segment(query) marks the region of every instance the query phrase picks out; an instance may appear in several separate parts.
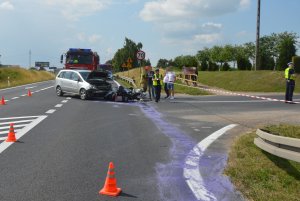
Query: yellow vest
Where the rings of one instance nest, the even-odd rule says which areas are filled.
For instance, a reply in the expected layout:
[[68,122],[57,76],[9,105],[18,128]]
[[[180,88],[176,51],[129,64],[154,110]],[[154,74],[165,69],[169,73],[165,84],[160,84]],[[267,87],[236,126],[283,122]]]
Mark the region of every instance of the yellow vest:
[[[157,74],[154,74],[153,79],[153,86],[163,85],[162,84],[162,76],[160,73],[157,77]],[[156,80],[156,79],[160,79],[161,80]]]
[[285,69],[285,79],[295,80],[295,75],[294,74],[290,74],[289,72],[291,68],[289,67]]

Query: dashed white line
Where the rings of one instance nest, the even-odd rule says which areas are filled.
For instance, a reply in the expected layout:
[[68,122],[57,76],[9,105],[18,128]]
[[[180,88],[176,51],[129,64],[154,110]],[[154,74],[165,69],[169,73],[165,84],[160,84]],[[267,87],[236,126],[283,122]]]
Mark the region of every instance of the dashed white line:
[[18,97],[14,97],[12,98],[10,99],[12,100],[20,98]]
[[64,100],[60,102],[64,103],[67,103],[69,101],[67,100]]
[[62,107],[64,105],[62,104],[58,104],[54,106],[56,107],[59,108],[57,107]]
[[48,114],[53,114],[56,110],[55,109],[51,109],[46,112]]

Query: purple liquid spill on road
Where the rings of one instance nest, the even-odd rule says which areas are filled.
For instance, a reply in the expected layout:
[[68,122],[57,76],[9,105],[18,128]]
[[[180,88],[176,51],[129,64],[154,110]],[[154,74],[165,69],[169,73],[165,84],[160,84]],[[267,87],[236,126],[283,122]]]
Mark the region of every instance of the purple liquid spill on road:
[[[187,185],[183,176],[183,168],[192,169],[196,167],[189,167],[184,161],[196,144],[194,140],[171,124],[164,120],[162,114],[158,112],[151,106],[144,104],[139,104],[140,108],[148,118],[152,120],[159,130],[172,141],[172,146],[169,151],[172,160],[166,164],[157,163],[156,169],[161,199],[165,201],[192,201],[197,200]],[[200,157],[199,166],[204,167],[203,180],[205,188],[217,198],[216,200],[228,201],[239,200],[243,200],[235,190],[228,177],[224,176],[222,173],[227,161],[227,155],[225,153],[221,155],[215,155],[208,157]],[[201,175],[203,170],[201,169]]]

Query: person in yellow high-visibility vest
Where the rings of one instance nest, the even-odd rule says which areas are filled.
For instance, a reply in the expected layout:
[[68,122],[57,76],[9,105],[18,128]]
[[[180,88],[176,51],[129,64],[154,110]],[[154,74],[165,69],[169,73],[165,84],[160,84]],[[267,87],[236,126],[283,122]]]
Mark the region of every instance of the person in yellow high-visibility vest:
[[158,102],[160,99],[161,93],[161,89],[163,78],[162,74],[159,73],[159,69],[158,68],[155,70],[155,74],[154,74],[152,79],[153,81],[153,86],[155,90],[155,102]]
[[285,103],[293,103],[292,101],[294,89],[295,87],[295,73],[294,66],[293,62],[289,62],[288,65],[288,66],[285,70],[286,87],[285,99]]

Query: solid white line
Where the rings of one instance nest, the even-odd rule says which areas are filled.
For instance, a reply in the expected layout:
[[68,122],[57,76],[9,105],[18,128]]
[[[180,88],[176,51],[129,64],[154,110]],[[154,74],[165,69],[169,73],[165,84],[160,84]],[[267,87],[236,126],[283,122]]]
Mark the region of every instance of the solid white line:
[[0,120],[7,120],[16,119],[20,119],[33,118],[37,118],[40,116],[23,116],[21,117],[14,117],[4,118],[0,118]]
[[64,105],[62,104],[58,104],[54,107],[62,107]]
[[[29,131],[42,121],[48,116],[40,116],[32,122],[15,134],[16,136],[17,141],[19,139]],[[0,154],[11,145],[14,143],[12,142],[5,142],[5,141],[0,144]]]
[[46,112],[47,114],[51,114],[55,112],[57,110],[53,109],[51,109]]
[[2,125],[9,125],[11,123],[15,123],[13,124],[19,123],[30,122],[33,120],[29,119],[31,120],[26,120],[16,121],[12,121],[8,122],[0,123],[0,127]]
[[231,124],[215,132],[207,137],[195,146],[190,152],[186,158],[185,162],[185,166],[183,171],[183,175],[186,180],[186,182],[192,191],[195,196],[198,200],[207,201],[217,200],[215,196],[210,192],[207,190],[204,184],[203,179],[200,173],[199,168],[199,164],[201,156],[202,156],[207,148],[217,139],[229,130],[238,125],[234,124]]
[[253,100],[237,101],[202,101],[198,100],[200,101],[195,100],[191,101],[179,100],[175,100],[177,101],[171,101],[169,102],[176,103],[250,103],[265,102],[269,102],[271,101],[263,100]]
[[[17,128],[24,127],[29,124],[18,124],[20,125],[15,125],[12,127]],[[0,129],[8,129],[11,127],[9,126],[2,126],[4,127],[0,127]]]
[[[8,134],[9,132],[8,128],[6,131],[1,131],[0,134]],[[22,129],[14,129],[15,133],[16,133]]]

